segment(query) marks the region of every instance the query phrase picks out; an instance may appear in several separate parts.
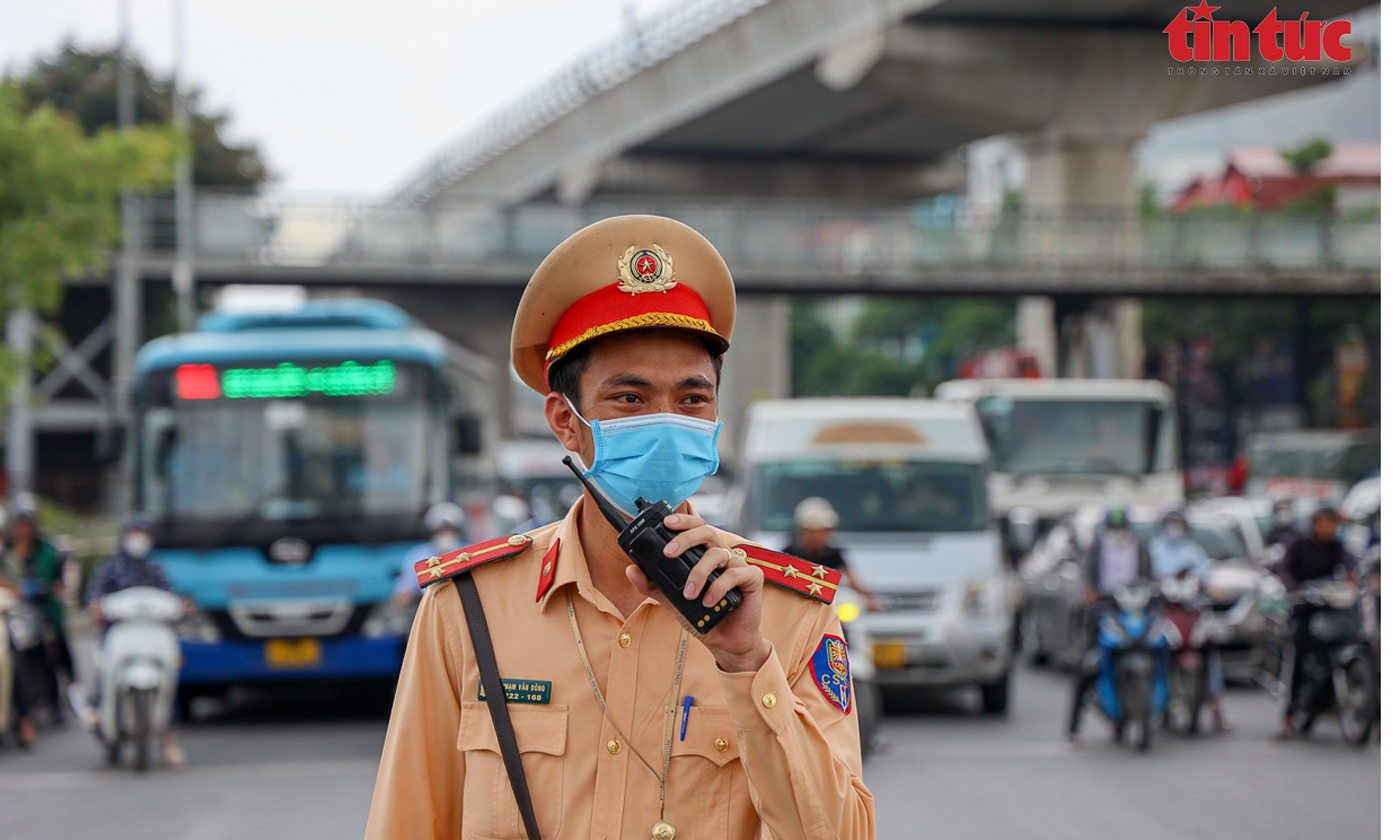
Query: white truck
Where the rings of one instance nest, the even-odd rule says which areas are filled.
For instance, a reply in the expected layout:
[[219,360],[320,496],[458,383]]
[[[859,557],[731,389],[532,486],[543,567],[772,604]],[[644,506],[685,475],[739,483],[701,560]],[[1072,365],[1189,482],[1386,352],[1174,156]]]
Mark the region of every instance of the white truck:
[[992,514],[1007,527],[1006,538],[1017,555],[1028,550],[1042,524],[1085,505],[1166,505],[1184,502],[1184,485],[1173,390],[1159,381],[1092,379],[964,379],[945,382],[934,391],[937,398],[964,401],[977,409],[993,457],[989,489]]
[[814,495],[828,500],[839,516],[834,542],[864,586],[878,595],[882,611],[862,611],[858,621],[871,642],[878,682],[883,685],[978,686],[986,712],[1002,715],[1007,710],[1013,652],[1016,579],[1003,561],[1004,552],[987,504],[986,481],[989,454],[977,416],[970,405],[937,399],[800,399],[756,403],[750,409],[740,480],[731,493],[729,519],[736,531],[779,550],[793,542],[793,512],[799,502]]

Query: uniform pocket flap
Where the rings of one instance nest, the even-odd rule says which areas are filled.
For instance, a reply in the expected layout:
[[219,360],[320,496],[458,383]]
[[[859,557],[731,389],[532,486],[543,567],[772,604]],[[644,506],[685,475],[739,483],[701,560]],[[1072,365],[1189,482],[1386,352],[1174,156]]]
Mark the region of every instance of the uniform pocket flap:
[[[567,705],[542,705],[508,704],[510,720],[520,753],[534,752],[562,756],[565,748],[567,729]],[[497,754],[501,752],[487,703],[475,701],[462,704],[457,746],[459,751],[487,750]]]
[[690,755],[701,756],[722,767],[739,756],[737,728],[727,707],[712,707],[708,708],[693,706],[690,711],[684,740],[680,740],[680,720],[677,721],[676,739],[673,743],[672,750],[674,756]]

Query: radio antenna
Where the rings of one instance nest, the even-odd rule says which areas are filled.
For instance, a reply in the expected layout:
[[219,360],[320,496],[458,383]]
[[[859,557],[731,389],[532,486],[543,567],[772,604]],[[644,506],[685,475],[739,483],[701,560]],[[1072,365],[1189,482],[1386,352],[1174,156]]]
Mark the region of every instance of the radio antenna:
[[628,524],[628,520],[623,512],[605,497],[597,487],[584,476],[570,456],[566,456],[561,460],[578,478],[592,497],[607,521],[620,533]]

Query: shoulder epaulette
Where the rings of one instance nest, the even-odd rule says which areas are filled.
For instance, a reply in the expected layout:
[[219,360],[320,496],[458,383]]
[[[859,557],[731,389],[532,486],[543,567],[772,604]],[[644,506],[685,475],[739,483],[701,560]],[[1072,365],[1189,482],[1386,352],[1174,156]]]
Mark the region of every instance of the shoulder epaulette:
[[480,543],[417,562],[415,568],[419,585],[424,588],[435,582],[448,579],[458,574],[492,562],[517,555],[529,548],[533,541],[529,536],[517,534]]
[[832,603],[841,575],[839,571],[814,564],[800,558],[754,545],[742,544],[733,549],[744,552],[748,563],[760,568],[768,582],[828,604]]

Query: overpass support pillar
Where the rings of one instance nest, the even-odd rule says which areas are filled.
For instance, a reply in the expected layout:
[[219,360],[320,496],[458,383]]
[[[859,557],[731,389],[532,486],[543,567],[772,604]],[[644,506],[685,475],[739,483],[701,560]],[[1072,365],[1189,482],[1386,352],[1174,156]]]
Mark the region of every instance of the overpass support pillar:
[[[1069,258],[1092,250],[1095,262],[1116,254],[1126,264],[1140,256],[1141,244],[1136,222],[1136,179],[1132,147],[1136,137],[1106,136],[1071,136],[1052,129],[1027,145],[1028,163],[1024,194],[1029,223],[1051,242],[1036,242],[1040,254],[1059,254]],[[1043,375],[1096,378],[1135,378],[1140,376],[1144,352],[1141,341],[1141,306],[1137,298],[1109,297],[1083,302],[1026,298],[1018,308],[1018,342],[1035,352]]]
[[1016,336],[1018,348],[1033,353],[1040,374],[1045,377],[1054,377],[1058,375],[1058,359],[1057,336],[1054,299],[1048,296],[1024,296],[1018,299],[1016,315]]
[[726,353],[721,381],[720,418],[724,423],[719,443],[722,462],[735,466],[741,453],[747,407],[758,400],[787,398],[791,392],[790,304],[786,296],[770,295],[740,295],[738,302],[732,349]]
[[5,326],[6,340],[15,362],[16,374],[8,395],[9,405],[6,413],[4,467],[6,481],[5,492],[10,496],[33,489],[35,453],[34,421],[31,400],[32,359],[34,339],[35,316],[32,310],[25,308],[10,312]]

